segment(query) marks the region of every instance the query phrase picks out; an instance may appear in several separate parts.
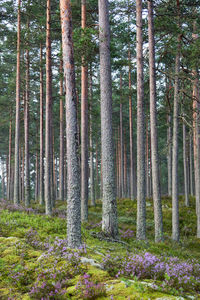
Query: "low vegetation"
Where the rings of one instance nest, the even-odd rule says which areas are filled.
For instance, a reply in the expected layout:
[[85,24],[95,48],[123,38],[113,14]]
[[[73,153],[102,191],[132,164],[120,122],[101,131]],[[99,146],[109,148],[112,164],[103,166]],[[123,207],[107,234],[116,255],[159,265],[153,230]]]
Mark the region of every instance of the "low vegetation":
[[135,240],[136,222],[136,203],[124,198],[118,202],[120,240],[112,240],[101,233],[101,202],[95,207],[90,208],[89,215],[89,222],[84,224],[82,228],[83,246],[76,251],[68,249],[66,239],[66,223],[65,214],[66,208],[64,202],[59,202],[53,217],[45,216],[42,207],[36,209],[33,203],[32,209],[18,208],[11,204],[1,202],[0,223],[0,299],[160,299],[174,299],[178,296],[190,299],[198,299],[200,290],[200,277],[199,250],[200,243],[195,236],[195,228],[196,220],[194,204],[194,199],[190,199],[192,204],[189,210],[184,207],[184,199],[180,198],[181,241],[178,245],[173,243],[170,238],[171,226],[171,199],[164,197],[163,202],[165,241],[159,244],[153,242],[154,223],[153,221],[152,200],[148,198],[147,207],[148,241],[143,242]]

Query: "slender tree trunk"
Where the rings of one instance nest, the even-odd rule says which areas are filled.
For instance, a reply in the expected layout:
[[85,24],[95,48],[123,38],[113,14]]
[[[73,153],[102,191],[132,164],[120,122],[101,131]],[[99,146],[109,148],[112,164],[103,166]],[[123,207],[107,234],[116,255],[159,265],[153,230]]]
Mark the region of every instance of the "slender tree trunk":
[[147,116],[146,121],[146,197],[149,198],[150,198],[150,176],[149,159],[149,121]]
[[43,111],[44,111],[43,105],[44,101],[43,80],[43,65],[42,60],[43,56],[42,49],[42,44],[40,44],[40,182],[39,187],[40,185],[39,194],[39,199],[40,205],[44,205],[44,139],[43,135],[44,127],[43,123],[44,121]]
[[134,199],[136,196],[136,192],[135,183],[136,181],[134,169],[134,161],[133,142],[133,119],[132,114],[133,116],[132,105],[132,97],[131,92],[132,88],[131,83],[131,58],[130,45],[129,47],[128,53],[129,65],[129,130],[130,148],[130,194],[131,200],[135,200]]
[[171,117],[170,112],[167,117],[168,117],[167,121],[168,125],[167,132],[167,144],[168,148],[167,157],[168,175],[168,196],[172,196],[172,138],[171,121]]
[[136,35],[137,41],[137,239],[142,240],[146,239],[146,211],[145,190],[145,145],[144,122],[144,93],[143,70],[143,48],[142,25],[142,0],[136,0],[136,19],[137,31]]
[[102,224],[102,229],[105,233],[115,237],[118,235],[117,204],[116,202],[115,187],[114,164],[113,153],[112,121],[112,91],[111,76],[110,53],[110,28],[109,23],[108,0],[98,0],[99,8],[99,36],[100,58],[100,79],[101,101],[101,130],[102,152],[102,164],[103,186],[103,201]]
[[47,10],[46,43],[46,115],[45,134],[46,132],[45,139],[45,211],[47,215],[52,215],[51,191],[51,137],[51,112],[52,90],[52,86],[51,65],[51,0],[47,0]]
[[66,94],[66,108],[67,142],[67,153],[68,173],[67,177],[68,183],[67,218],[67,238],[68,246],[72,248],[80,247],[81,243],[81,210],[80,187],[80,171],[78,149],[77,123],[76,106],[75,72],[74,67],[74,55],[72,37],[72,17],[70,1],[68,0],[60,0],[61,21],[62,27],[62,38],[64,74],[65,78]]
[[121,197],[124,198],[124,147],[123,130],[123,119],[122,102],[122,74],[120,74],[120,153],[121,157],[120,160],[121,164],[120,168],[121,174],[120,173],[121,181]]
[[25,201],[25,179],[24,181],[25,177],[24,178],[25,170],[25,154],[24,147],[22,147],[22,175],[21,173],[22,181],[22,203],[26,202]]
[[63,63],[61,58],[60,61],[60,149],[59,168],[59,199],[63,201],[64,199],[64,112],[63,95],[63,75],[62,77],[63,71]]
[[[82,57],[81,78],[81,216],[82,222],[86,222],[88,219],[88,68],[84,57]],[[86,28],[86,0],[82,0],[82,6],[81,4],[82,10],[82,17],[81,26],[83,30]]]
[[172,239],[177,242],[178,242],[180,237],[179,220],[179,210],[178,189],[178,125],[179,103],[179,83],[180,61],[180,36],[179,34],[178,41],[177,50],[175,62],[175,72],[174,93],[174,101],[173,122],[173,134],[172,155]]
[[[30,179],[29,160],[29,75],[30,71],[29,70],[30,66],[29,51],[30,50],[26,49],[26,87],[25,98],[24,117],[24,134],[25,156],[25,206],[28,207],[30,206]],[[27,26],[27,30],[29,30],[29,21],[28,19]]]
[[186,142],[187,137],[186,134],[186,127],[184,121],[183,124],[183,157],[184,173],[184,184],[185,200],[185,204],[188,208],[189,204],[189,192],[188,175],[188,168],[187,159]]
[[[124,195],[127,199],[127,152],[125,140],[124,142]],[[124,131],[124,135],[125,137],[125,133]]]
[[99,199],[99,165],[98,150],[98,140],[96,140],[96,198]]
[[193,197],[194,195],[194,190],[193,175],[193,154],[192,156],[193,151],[192,136],[192,132],[190,132],[189,141],[189,169],[190,177],[189,175],[190,181],[190,193]]
[[8,166],[8,176],[7,191],[8,189],[7,195],[7,199],[10,200],[11,200],[11,167],[12,151],[12,118],[10,114],[9,134],[9,149]]
[[17,38],[17,61],[16,82],[16,114],[15,135],[15,161],[14,182],[14,204],[18,205],[20,204],[19,189],[19,150],[20,130],[20,48],[21,28],[21,11],[20,13],[21,0],[18,0],[18,17]]
[[150,122],[151,144],[151,158],[152,174],[153,192],[154,212],[155,234],[155,242],[159,242],[163,240],[163,225],[162,208],[160,186],[159,163],[158,148],[157,125],[157,121],[156,114],[157,116],[156,105],[156,85],[155,62],[155,46],[154,33],[153,10],[153,1],[151,0],[148,3],[148,22],[149,44],[149,69],[150,75],[149,73],[150,83],[149,81],[150,87]]
[[39,167],[38,154],[38,150],[36,150],[36,154],[35,165],[35,201],[39,200],[38,199],[39,193]]

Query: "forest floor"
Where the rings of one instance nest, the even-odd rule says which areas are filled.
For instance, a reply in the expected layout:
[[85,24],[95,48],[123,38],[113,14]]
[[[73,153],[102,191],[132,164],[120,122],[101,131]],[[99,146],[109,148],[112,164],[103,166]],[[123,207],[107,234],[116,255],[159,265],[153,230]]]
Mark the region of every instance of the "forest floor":
[[190,198],[191,207],[185,208],[184,199],[180,196],[180,218],[181,240],[179,244],[173,243],[171,239],[171,219],[172,211],[170,198],[163,196],[163,215],[165,238],[164,243],[154,244],[153,204],[151,199],[147,199],[147,241],[137,241],[135,237],[136,233],[136,202],[125,199],[118,200],[118,211],[120,239],[116,241],[110,240],[101,233],[101,202],[97,201],[96,207],[89,207],[89,222],[82,226],[82,233],[83,247],[75,252],[66,247],[66,204],[59,200],[51,218],[44,215],[44,209],[33,204],[32,208],[26,209],[22,207],[18,208],[11,204],[2,201],[0,212],[0,299],[116,299],[200,299],[200,266],[199,262],[200,252],[200,242],[196,237],[196,225],[195,202],[194,198]]

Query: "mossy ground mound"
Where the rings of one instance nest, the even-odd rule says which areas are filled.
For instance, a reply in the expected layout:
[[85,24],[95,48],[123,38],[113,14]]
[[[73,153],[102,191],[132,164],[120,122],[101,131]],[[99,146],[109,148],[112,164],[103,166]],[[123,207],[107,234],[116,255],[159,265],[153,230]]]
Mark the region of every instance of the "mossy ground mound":
[[[173,289],[167,293],[161,290],[155,290],[152,284],[154,280],[145,280],[141,281],[122,277],[116,278],[115,275],[90,264],[79,264],[76,274],[72,272],[73,265],[67,264],[64,257],[59,257],[59,259],[54,255],[45,255],[49,251],[41,245],[52,245],[56,239],[66,239],[66,220],[62,217],[66,209],[64,202],[58,202],[54,217],[48,217],[42,214],[43,210],[41,207],[38,214],[6,210],[1,210],[0,215],[0,299],[39,299],[29,293],[38,280],[38,273],[42,273],[45,270],[50,270],[56,274],[55,277],[60,275],[53,269],[57,268],[63,276],[65,268],[69,278],[64,285],[65,289],[62,295],[54,296],[50,296],[44,295],[44,299],[83,299],[83,295],[76,286],[83,274],[87,273],[90,279],[94,284],[103,283],[105,290],[100,297],[94,295],[93,299],[174,299],[179,296],[187,298],[187,295]],[[184,199],[180,197],[180,217],[181,241],[178,245],[173,243],[170,238],[171,234],[171,198],[163,198],[163,205],[165,241],[159,244],[154,243],[154,233],[153,206],[151,198],[147,200],[147,224],[148,240],[144,242],[137,241],[135,238],[136,226],[136,202],[125,199],[118,200],[118,206],[119,226],[122,243],[118,242],[114,242],[98,239],[98,234],[101,230],[101,202],[98,201],[96,207],[89,208],[89,222],[83,225],[82,230],[82,235],[83,243],[86,245],[87,253],[80,255],[95,260],[96,264],[101,264],[103,258],[108,254],[123,257],[129,252],[138,253],[146,251],[159,256],[169,256],[177,257],[182,260],[187,260],[189,259],[198,260],[200,252],[200,242],[196,237],[196,218],[194,204],[194,199],[190,199],[191,203],[190,209],[184,206]],[[26,235],[32,227],[33,233],[37,230],[37,236],[32,240]],[[51,282],[51,278],[45,279],[47,275],[43,274],[44,278],[40,280]],[[197,293],[193,295],[193,299],[200,299]]]

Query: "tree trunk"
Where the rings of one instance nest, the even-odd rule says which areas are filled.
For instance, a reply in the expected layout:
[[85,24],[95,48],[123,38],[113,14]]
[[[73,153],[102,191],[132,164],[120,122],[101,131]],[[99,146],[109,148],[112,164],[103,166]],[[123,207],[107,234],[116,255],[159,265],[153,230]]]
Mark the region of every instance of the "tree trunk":
[[78,145],[77,126],[76,103],[75,75],[74,64],[74,55],[72,37],[72,16],[70,2],[69,0],[60,0],[61,21],[62,27],[62,47],[64,71],[66,91],[66,107],[67,143],[67,161],[68,165],[67,169],[68,173],[67,177],[68,183],[67,216],[67,239],[68,247],[73,248],[80,247],[81,243],[81,210],[80,187],[80,169],[79,162]]
[[111,76],[110,53],[110,28],[109,23],[108,0],[98,0],[99,10],[99,36],[100,58],[100,72],[101,116],[101,130],[102,152],[103,197],[102,227],[102,229],[105,233],[115,237],[118,235],[117,204],[116,202],[115,187],[114,164],[113,153],[112,119],[112,91]]
[[99,199],[99,165],[98,150],[98,140],[96,140],[96,193],[95,191],[96,195],[96,198]]
[[46,30],[46,113],[45,134],[46,132],[45,139],[45,209],[46,215],[51,215],[52,213],[51,192],[51,177],[52,173],[51,158],[51,112],[52,90],[52,86],[51,65],[51,0],[47,0],[47,20],[46,25],[47,23]]
[[193,154],[192,156],[193,151],[192,136],[192,132],[190,132],[189,141],[189,169],[190,177],[189,175],[190,181],[190,193],[193,197],[194,195],[194,190],[193,175]]
[[121,197],[124,198],[124,147],[123,130],[123,119],[122,102],[122,74],[120,74],[120,157],[121,155],[120,160],[121,165],[120,168],[121,188]]
[[59,199],[63,201],[64,199],[64,113],[63,94],[63,62],[61,58],[60,60],[60,149],[59,168]]
[[20,202],[19,191],[19,150],[20,130],[20,48],[21,28],[21,11],[20,13],[21,0],[18,0],[18,16],[17,37],[17,61],[16,82],[16,114],[15,135],[15,161],[14,182],[14,204],[19,206]]
[[43,101],[44,96],[43,87],[43,67],[42,60],[43,56],[42,49],[42,44],[40,44],[40,174],[39,195],[39,199],[40,205],[44,205],[44,140],[43,133],[44,129],[43,120],[44,119],[43,112],[44,110],[43,105],[44,99]]
[[95,206],[95,197],[94,180],[94,167],[93,150],[93,122],[92,109],[93,105],[92,100],[93,102],[92,79],[92,74],[90,74],[90,183],[91,205],[94,206]]
[[150,176],[149,159],[149,121],[147,116],[146,118],[146,197],[149,198],[150,198]]
[[174,93],[174,100],[173,121],[173,134],[172,155],[172,239],[177,242],[178,242],[180,237],[179,220],[179,210],[178,189],[178,125],[179,103],[179,83],[180,61],[180,36],[179,34],[178,41],[177,50],[175,62],[175,72]]
[[25,199],[25,179],[24,181],[25,177],[24,179],[25,169],[25,154],[24,147],[22,147],[22,175],[21,173],[22,181],[22,202],[24,205]]
[[38,154],[38,150],[36,150],[36,154],[35,167],[35,201],[39,200],[38,199],[39,193],[39,167]]
[[12,118],[10,114],[9,134],[9,148],[8,165],[8,174],[7,191],[7,199],[10,200],[11,200],[11,167],[12,151]]
[[186,127],[184,121],[183,124],[183,157],[184,173],[184,184],[185,200],[185,204],[188,208],[189,204],[189,192],[188,175],[188,166],[187,159],[186,142],[187,137],[186,134]]
[[[126,199],[127,197],[127,153],[126,144],[124,140],[124,195]],[[124,131],[124,135],[125,137],[125,133]]]
[[[84,57],[82,57],[81,78],[81,218],[82,222],[86,222],[88,219],[88,68]],[[82,4],[81,6],[82,10],[81,17],[82,15],[81,26],[83,30],[86,28],[86,0],[82,0]]]
[[[29,160],[29,75],[30,71],[29,70],[30,66],[29,51],[30,50],[26,49],[26,89],[25,96],[24,115],[24,135],[25,155],[25,201],[25,207],[29,207],[30,205],[30,179]],[[29,19],[27,22],[27,30],[29,30]]]
[[132,113],[133,115],[132,106],[132,97],[131,92],[132,88],[131,83],[131,53],[129,48],[128,52],[129,66],[129,130],[130,148],[130,193],[131,201],[132,199],[133,201],[136,196],[136,189],[135,185],[136,181],[134,169],[134,160],[133,141],[133,122]]
[[155,242],[159,242],[163,240],[163,225],[162,208],[160,186],[159,163],[158,148],[157,125],[156,97],[156,85],[155,62],[155,47],[154,32],[153,9],[153,1],[151,0],[148,3],[148,23],[149,45],[149,69],[150,75],[149,73],[150,83],[149,81],[150,89],[150,122],[151,144],[151,156],[152,176],[153,192],[154,212],[155,234]]
[[172,138],[171,121],[171,117],[170,112],[167,117],[167,122],[168,126],[167,131],[167,144],[168,148],[167,157],[168,175],[168,196],[172,196]]
[[143,70],[143,48],[142,25],[142,0],[136,0],[136,19],[137,31],[136,35],[137,41],[137,239],[142,240],[146,239],[146,211],[145,190],[145,145],[144,122],[144,93]]

